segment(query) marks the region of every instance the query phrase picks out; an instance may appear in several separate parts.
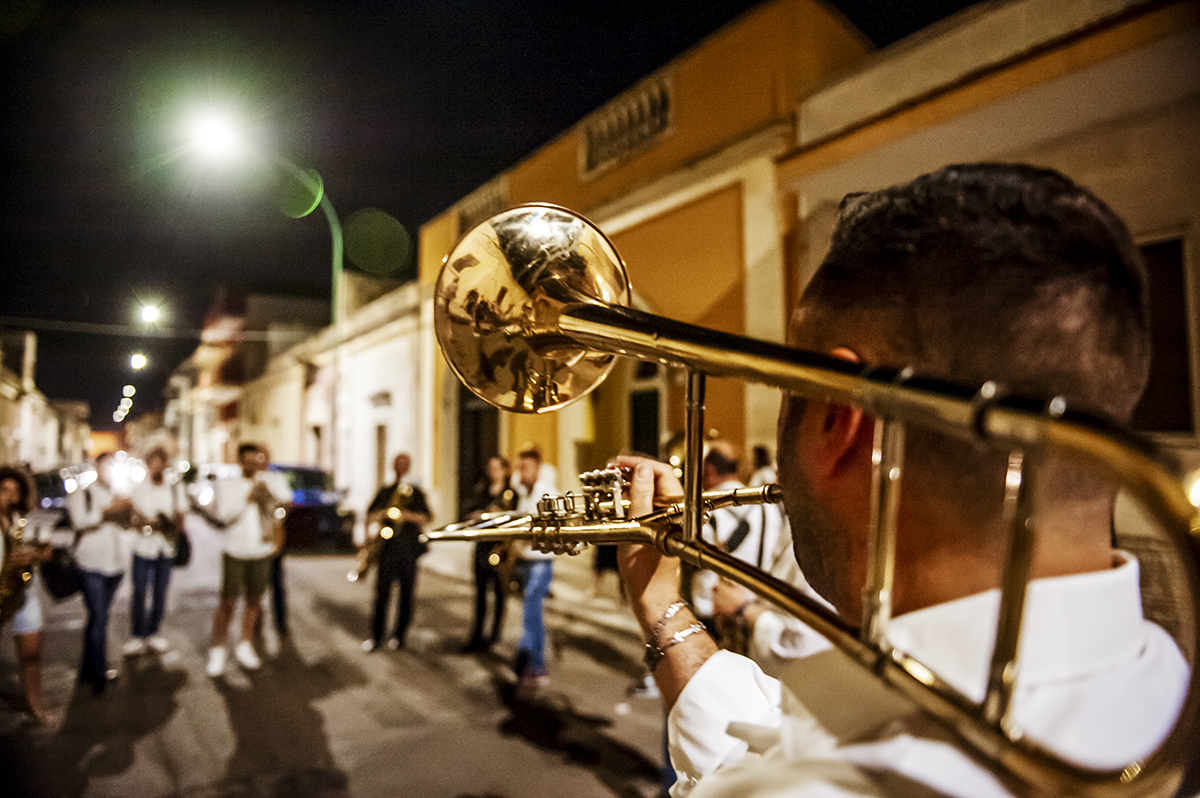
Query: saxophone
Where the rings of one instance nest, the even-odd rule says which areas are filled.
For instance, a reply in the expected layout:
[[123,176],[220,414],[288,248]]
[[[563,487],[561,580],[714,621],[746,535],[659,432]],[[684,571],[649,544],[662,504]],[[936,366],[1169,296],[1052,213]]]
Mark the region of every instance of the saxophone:
[[406,483],[398,483],[383,514],[383,518],[379,532],[375,537],[371,538],[359,549],[356,567],[347,574],[348,581],[356,582],[364,578],[374,564],[385,541],[391,538],[397,533],[403,512],[408,507],[413,491],[412,486]]
[[27,562],[18,562],[18,549],[25,546],[24,536],[27,518],[21,516],[15,519],[10,530],[3,533],[6,537],[5,553],[0,569],[0,625],[7,622],[24,604],[26,599],[26,590],[32,579],[32,566]]

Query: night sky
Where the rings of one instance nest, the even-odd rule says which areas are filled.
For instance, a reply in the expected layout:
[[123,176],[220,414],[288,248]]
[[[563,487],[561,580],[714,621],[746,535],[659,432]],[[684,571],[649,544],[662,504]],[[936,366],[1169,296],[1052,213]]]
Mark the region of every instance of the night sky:
[[[666,0],[594,3],[531,0],[379,2],[160,2],[11,2],[0,11],[2,194],[0,199],[1,325],[16,329],[32,318],[39,337],[38,387],[51,399],[81,399],[91,403],[93,426],[108,429],[124,383],[139,387],[133,415],[159,407],[167,375],[197,346],[193,337],[153,337],[140,334],[139,303],[161,303],[165,330],[197,331],[220,288],[329,298],[329,231],[320,212],[296,221],[279,214],[272,189],[248,171],[218,179],[181,153],[179,128],[190,101],[207,99],[236,103],[263,146],[319,171],[342,219],[365,207],[382,208],[416,236],[419,225],[498,173],[523,159],[597,107],[754,5],[750,0]],[[834,3],[876,46],[884,46],[962,7],[966,2],[895,3],[888,0],[843,0]],[[132,350],[145,351],[151,366],[136,375],[127,364]]]

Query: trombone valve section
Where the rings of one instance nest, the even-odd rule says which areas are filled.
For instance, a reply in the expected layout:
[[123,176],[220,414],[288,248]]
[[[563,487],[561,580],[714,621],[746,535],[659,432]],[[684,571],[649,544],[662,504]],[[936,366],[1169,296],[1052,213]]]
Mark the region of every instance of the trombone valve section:
[[530,537],[532,547],[539,551],[573,555],[580,554],[587,542],[572,538],[572,531],[579,532],[582,527],[606,524],[626,520],[628,504],[621,495],[628,476],[627,471],[614,467],[581,473],[579,477],[582,487],[579,493],[569,492],[560,496],[544,496],[537,504],[538,515],[531,520]]

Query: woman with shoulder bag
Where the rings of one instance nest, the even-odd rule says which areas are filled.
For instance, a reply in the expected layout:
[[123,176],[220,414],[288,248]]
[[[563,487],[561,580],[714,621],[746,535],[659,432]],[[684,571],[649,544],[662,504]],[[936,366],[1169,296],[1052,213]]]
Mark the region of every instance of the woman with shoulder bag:
[[95,461],[96,481],[68,495],[68,510],[77,535],[75,557],[83,577],[83,590],[87,616],[79,680],[90,685],[97,694],[102,693],[108,681],[114,680],[118,673],[108,667],[107,638],[109,612],[113,598],[124,574],[127,558],[124,541],[125,529],[131,524],[133,507],[131,500],[116,495],[112,483],[113,453],[103,453]]

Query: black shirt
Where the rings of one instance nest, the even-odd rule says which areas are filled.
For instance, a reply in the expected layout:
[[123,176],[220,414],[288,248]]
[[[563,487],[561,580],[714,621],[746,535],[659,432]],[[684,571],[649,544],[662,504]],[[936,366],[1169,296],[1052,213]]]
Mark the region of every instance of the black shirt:
[[[403,509],[420,514],[431,515],[427,502],[426,496],[420,488],[410,485],[412,490],[403,506]],[[367,513],[385,510],[390,504],[392,497],[397,487],[397,483],[393,483],[380,489],[368,509]],[[402,521],[397,530],[397,535],[393,538],[409,538],[416,539],[421,533],[420,526],[412,521]]]

